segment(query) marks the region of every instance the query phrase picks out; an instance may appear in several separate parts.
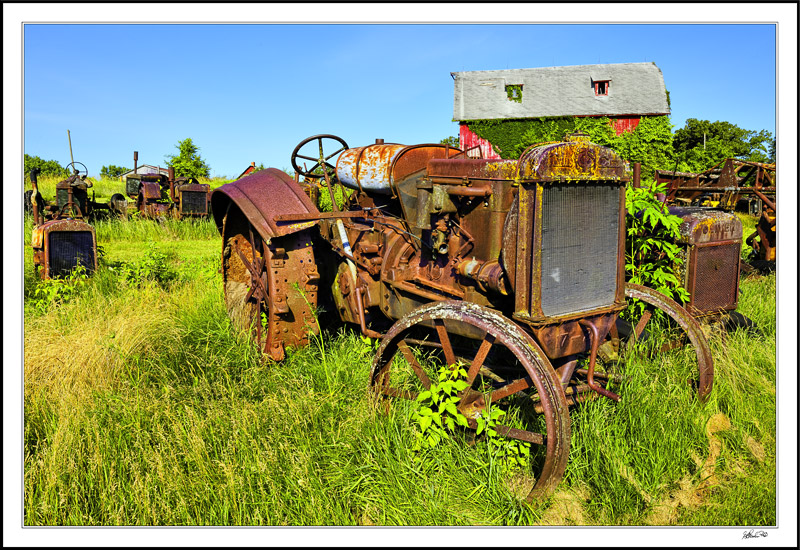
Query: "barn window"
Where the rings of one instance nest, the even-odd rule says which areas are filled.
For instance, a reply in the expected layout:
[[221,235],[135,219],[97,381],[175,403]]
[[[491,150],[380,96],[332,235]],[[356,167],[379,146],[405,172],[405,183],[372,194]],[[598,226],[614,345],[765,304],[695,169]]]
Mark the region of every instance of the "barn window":
[[505,88],[508,100],[513,101],[520,103],[522,102],[522,94],[523,84],[515,84],[513,85],[506,85]]
[[594,81],[594,87],[595,95],[600,96],[608,96],[609,85],[610,81],[606,80],[601,80],[599,81]]

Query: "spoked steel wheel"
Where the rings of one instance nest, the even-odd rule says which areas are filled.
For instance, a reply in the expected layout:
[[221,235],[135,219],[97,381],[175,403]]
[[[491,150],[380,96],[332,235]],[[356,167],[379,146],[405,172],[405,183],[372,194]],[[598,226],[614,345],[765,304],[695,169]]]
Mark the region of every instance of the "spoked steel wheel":
[[319,276],[314,258],[310,232],[306,230],[266,241],[236,207],[232,207],[225,218],[223,233],[224,245],[222,257],[225,304],[232,323],[241,330],[252,330],[260,349],[277,362],[285,358],[285,346],[302,346],[307,344],[309,332],[316,334],[320,331],[313,312],[317,304]]
[[[698,397],[703,402],[712,390],[713,382],[713,360],[707,339],[698,321],[685,309],[673,300],[662,294],[646,287],[628,283],[625,288],[625,294],[629,301],[635,299],[644,303],[644,312],[630,323],[618,323],[612,330],[604,347],[614,355],[617,362],[628,363],[644,357],[653,358],[660,358],[665,362],[681,360],[681,354],[690,364]],[[656,310],[663,312],[662,319],[657,319]]]
[[564,394],[551,365],[536,343],[515,324],[492,310],[470,303],[447,301],[422,306],[395,323],[383,338],[372,365],[371,384],[373,391],[384,396],[413,400],[434,381],[439,366],[460,363],[467,372],[467,387],[459,393],[460,400],[457,406],[473,431],[477,428],[476,416],[485,414],[491,404],[517,413],[521,427],[497,425],[497,433],[503,436],[531,443],[531,463],[535,482],[527,500],[545,497],[554,489],[563,476],[568,456],[570,437],[570,418]]

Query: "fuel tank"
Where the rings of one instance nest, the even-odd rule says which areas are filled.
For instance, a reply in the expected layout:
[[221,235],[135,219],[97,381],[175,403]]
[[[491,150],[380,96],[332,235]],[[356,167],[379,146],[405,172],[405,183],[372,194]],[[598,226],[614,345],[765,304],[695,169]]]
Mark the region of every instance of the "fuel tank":
[[460,153],[459,149],[440,144],[404,145],[380,143],[349,149],[341,153],[337,161],[336,174],[340,182],[349,188],[390,195],[395,185],[409,175],[425,168],[429,160],[437,158],[448,158]]

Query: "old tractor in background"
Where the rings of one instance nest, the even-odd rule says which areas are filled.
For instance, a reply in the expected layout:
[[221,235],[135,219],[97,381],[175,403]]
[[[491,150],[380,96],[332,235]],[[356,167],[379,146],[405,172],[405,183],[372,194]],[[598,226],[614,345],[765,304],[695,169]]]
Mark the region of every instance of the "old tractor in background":
[[32,214],[34,201],[42,220],[60,218],[64,216],[65,211],[79,219],[94,220],[99,218],[112,216],[119,217],[126,215],[127,207],[127,201],[123,195],[114,193],[108,203],[97,202],[93,193],[90,199],[88,190],[93,187],[93,183],[88,177],[88,170],[83,163],[74,161],[72,148],[70,130],[68,136],[71,161],[65,168],[68,177],[56,184],[56,192],[55,203],[47,204],[43,199],[37,188],[25,192],[24,199],[24,208],[27,213]]
[[209,212],[210,190],[210,184],[200,184],[195,178],[187,177],[175,177],[175,170],[171,165],[168,170],[168,175],[160,174],[138,174],[138,152],[134,151],[134,173],[126,176],[125,181],[125,194],[135,202],[136,209],[141,216],[148,218],[158,218],[172,216],[179,219],[207,217]]
[[729,158],[701,173],[689,173],[659,170],[655,173],[657,183],[668,183],[666,202],[673,206],[688,206],[715,207],[723,211],[731,212],[741,210],[758,217],[756,232],[746,239],[746,243],[753,248],[753,254],[750,260],[753,265],[762,270],[773,270],[776,259],[776,164],[771,164],[745,161]]
[[[320,328],[316,315],[323,309],[380,341],[368,380],[375,395],[411,400],[430,387],[438,366],[465,365],[467,387],[459,393],[458,407],[473,431],[489,406],[518,411],[524,423],[497,426],[499,435],[532,444],[534,482],[528,500],[548,495],[561,480],[568,460],[571,428],[569,406],[600,396],[619,400],[612,388],[624,371],[624,363],[605,363],[597,357],[600,346],[622,347],[617,321],[632,299],[639,300],[649,308],[633,325],[642,329],[652,317],[663,317],[677,330],[676,341],[689,348],[698,398],[707,397],[713,385],[713,361],[704,333],[695,318],[673,300],[648,288],[625,283],[625,163],[613,150],[589,142],[587,135],[568,135],[564,141],[528,147],[517,160],[468,159],[463,151],[443,144],[399,145],[382,142],[351,149],[340,137],[325,134],[307,138],[293,151],[292,164],[301,175],[314,179],[321,169],[333,207],[331,212],[320,212],[296,180],[272,167],[220,187],[211,194],[212,214],[222,238],[222,266],[225,304],[233,324],[252,333],[266,357],[281,361],[290,346],[303,346]],[[347,198],[341,208],[334,197],[334,186]],[[298,169],[298,158],[313,161],[311,169]]]
[[[67,180],[68,184],[62,186],[57,191],[64,191],[63,206],[54,205],[43,211],[44,203],[38,190],[38,170],[34,169],[30,175],[32,190],[31,208],[34,222],[31,244],[33,251],[34,268],[42,279],[60,278],[69,276],[76,267],[82,267],[88,275],[97,270],[97,245],[94,227],[85,221],[81,204],[81,198],[85,199],[85,188],[81,177],[76,173]],[[84,209],[88,209],[88,203],[84,202]]]

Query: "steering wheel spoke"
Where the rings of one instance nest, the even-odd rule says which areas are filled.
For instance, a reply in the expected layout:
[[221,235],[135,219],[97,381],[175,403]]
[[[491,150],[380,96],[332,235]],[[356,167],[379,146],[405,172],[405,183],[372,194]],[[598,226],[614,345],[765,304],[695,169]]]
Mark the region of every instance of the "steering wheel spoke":
[[[341,138],[334,135],[326,134],[321,134],[307,138],[299,143],[291,155],[291,163],[295,172],[306,177],[320,176],[314,172],[321,168],[328,174],[335,174],[335,165],[327,162],[349,148],[346,142]],[[301,168],[298,163],[298,159],[311,161],[315,163],[311,169]],[[318,156],[310,156],[314,154],[307,150],[303,155],[300,150],[312,143],[316,144],[315,152]],[[326,155],[324,151],[327,146],[328,151],[333,147],[339,146],[333,154]],[[335,144],[328,145],[323,140],[327,140]]]

